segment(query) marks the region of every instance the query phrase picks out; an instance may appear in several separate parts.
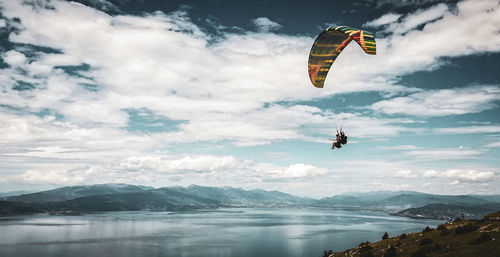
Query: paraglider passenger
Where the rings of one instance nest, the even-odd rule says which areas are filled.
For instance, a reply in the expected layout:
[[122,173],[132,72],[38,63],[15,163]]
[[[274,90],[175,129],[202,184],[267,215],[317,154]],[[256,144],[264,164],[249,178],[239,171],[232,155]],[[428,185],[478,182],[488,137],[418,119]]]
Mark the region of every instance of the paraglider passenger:
[[335,149],[336,143],[337,145],[337,140],[336,140],[329,138],[329,140],[333,141],[331,149]]
[[340,140],[338,140],[342,143],[340,144],[347,144],[347,137],[342,129],[340,131]]
[[347,144],[347,137],[342,129],[340,129],[340,133],[337,129],[336,139],[329,138],[329,140],[333,141],[331,149],[340,148],[341,148],[343,144]]

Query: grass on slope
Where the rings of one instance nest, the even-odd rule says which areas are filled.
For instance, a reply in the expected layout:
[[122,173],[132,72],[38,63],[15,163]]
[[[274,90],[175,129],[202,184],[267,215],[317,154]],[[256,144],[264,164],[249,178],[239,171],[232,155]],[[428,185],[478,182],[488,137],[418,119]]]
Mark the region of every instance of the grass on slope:
[[489,257],[500,257],[500,211],[489,215],[480,220],[464,220],[456,219],[455,221],[446,223],[439,226],[435,229],[427,228],[418,233],[404,234],[373,243],[366,242],[359,245],[358,247],[324,256],[335,257],[344,257],[348,256],[357,257],[392,257],[396,256],[405,257]]

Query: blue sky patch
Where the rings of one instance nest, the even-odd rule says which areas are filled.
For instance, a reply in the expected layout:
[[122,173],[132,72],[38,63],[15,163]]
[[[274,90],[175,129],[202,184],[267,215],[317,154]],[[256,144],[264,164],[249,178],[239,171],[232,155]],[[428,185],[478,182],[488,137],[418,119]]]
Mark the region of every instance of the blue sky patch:
[[126,128],[128,131],[144,133],[151,133],[168,132],[177,130],[177,126],[188,121],[183,120],[173,120],[168,118],[164,116],[154,114],[154,112],[150,110],[145,108],[140,109],[129,109],[125,110],[129,116],[129,120]]

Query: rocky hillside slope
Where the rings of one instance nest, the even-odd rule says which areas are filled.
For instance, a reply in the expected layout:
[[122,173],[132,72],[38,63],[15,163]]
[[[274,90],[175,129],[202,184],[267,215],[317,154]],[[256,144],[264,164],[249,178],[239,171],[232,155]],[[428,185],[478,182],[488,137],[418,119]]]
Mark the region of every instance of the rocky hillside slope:
[[325,252],[323,257],[344,257],[348,256],[357,257],[436,257],[440,256],[467,257],[500,257],[500,211],[486,216],[478,220],[466,220],[456,219],[452,222],[448,222],[441,225],[434,229],[428,227],[421,232],[394,236],[374,243],[367,242],[361,243],[358,247],[344,251],[335,253],[331,252]]

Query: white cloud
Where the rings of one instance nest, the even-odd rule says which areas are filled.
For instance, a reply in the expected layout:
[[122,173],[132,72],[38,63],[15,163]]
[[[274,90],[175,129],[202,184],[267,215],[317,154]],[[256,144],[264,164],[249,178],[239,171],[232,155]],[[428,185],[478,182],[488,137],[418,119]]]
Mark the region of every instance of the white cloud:
[[371,21],[364,24],[364,26],[371,27],[378,27],[393,23],[397,21],[402,15],[400,14],[392,13],[388,13],[376,19]]
[[[267,177],[275,179],[321,177],[325,170],[308,164],[270,165],[258,176],[237,178],[229,173],[223,173],[238,182],[233,182],[216,174],[216,170],[228,171],[235,167],[257,175],[256,167],[239,160],[216,156],[183,155],[179,158],[151,155],[158,150],[177,151],[174,144],[207,142],[211,145],[230,143],[239,146],[259,145],[292,139],[316,142],[333,133],[335,124],[344,124],[351,138],[382,138],[421,130],[405,127],[412,119],[386,119],[364,113],[335,113],[304,105],[281,105],[277,102],[321,98],[344,92],[377,91],[410,93],[408,102],[412,105],[418,105],[410,100],[422,100],[426,97],[437,97],[441,91],[432,91],[429,95],[397,85],[397,77],[418,70],[435,68],[440,65],[439,58],[499,51],[499,4],[486,1],[466,1],[459,3],[458,13],[438,7],[405,16],[399,27],[410,29],[404,36],[396,34],[377,39],[378,56],[367,56],[354,44],[349,45],[337,60],[323,90],[317,90],[310,85],[304,63],[314,38],[270,33],[282,25],[263,17],[254,20],[261,32],[226,33],[215,42],[188,18],[185,12],[162,13],[158,12],[142,16],[122,15],[113,16],[79,4],[51,0],[52,9],[33,8],[18,1],[2,1],[2,12],[6,18],[20,17],[20,32],[11,34],[9,38],[12,42],[38,45],[58,49],[60,53],[23,54],[26,49],[16,49],[1,56],[13,67],[0,70],[0,120],[1,166],[16,174],[26,174],[25,179],[32,181],[65,181],[56,177],[64,175],[69,184],[72,170],[88,164],[99,168],[99,172],[85,178],[88,183],[94,178],[109,182],[146,181],[157,183],[184,180],[175,176],[175,169],[191,174],[185,179],[191,183],[254,183]],[[146,109],[155,116],[184,121],[173,130],[147,134],[126,131],[130,118],[125,109]],[[490,108],[492,103],[486,93],[498,98],[498,91],[492,93],[486,85],[478,95],[483,101],[444,102],[450,105],[445,109],[436,108],[424,109],[425,116],[465,113]],[[81,76],[70,75],[55,66],[76,66],[88,63],[89,69],[80,71]],[[33,91],[11,90],[16,81],[24,81],[38,86]],[[410,155],[437,158],[440,152],[415,152],[417,148],[408,148]],[[383,105],[377,110],[398,113],[391,105]],[[423,13],[440,15],[438,20],[422,19]],[[395,17],[386,16],[378,21],[379,25],[394,19],[391,24],[397,22]],[[28,113],[48,111],[54,112],[42,118]],[[461,157],[479,154],[471,150],[462,149]],[[86,90],[81,84],[94,84],[97,91]],[[422,31],[412,29],[422,22],[427,23]],[[289,187],[306,188],[311,184],[294,184]],[[47,163],[52,161],[59,166],[51,171]],[[447,158],[457,155],[454,149],[446,153]],[[447,96],[462,98],[459,93],[453,92]],[[402,170],[408,167],[395,167],[390,170]],[[356,167],[372,168],[364,163]],[[157,168],[166,172],[152,173]]]
[[394,23],[389,27],[385,30],[395,33],[405,33],[419,26],[435,20],[442,17],[449,12],[448,8],[446,4],[439,4],[425,10],[419,10],[412,14],[406,17],[399,23]]
[[0,112],[0,134],[9,136],[0,136],[0,144],[5,145],[0,150],[0,164],[8,163],[14,160],[31,165],[30,169],[36,170],[37,166],[46,162],[59,163],[66,168],[65,163],[100,164],[125,156],[142,152],[154,146],[157,140],[147,135],[137,136],[116,128],[89,128],[72,124],[68,122],[57,121],[53,116],[38,117],[34,115],[17,116]]
[[436,133],[445,134],[461,134],[482,133],[499,133],[500,131],[500,126],[492,125],[490,126],[469,126],[459,127],[441,128],[437,128],[432,130]]
[[396,145],[394,146],[385,146],[379,147],[380,149],[391,150],[412,150],[419,149],[421,148],[413,145]]
[[446,178],[455,180],[452,184],[459,184],[460,181],[469,182],[481,182],[490,181],[495,178],[495,173],[491,171],[466,170],[459,169],[452,169],[443,171],[432,170],[428,170],[423,173],[423,177],[430,178]]
[[[333,76],[338,86],[327,86],[322,91],[312,90],[302,66],[313,38],[260,33],[226,34],[225,39],[208,46],[209,36],[205,34],[182,12],[167,14],[158,12],[144,17],[126,16],[110,16],[87,7],[59,1],[53,1],[54,10],[39,9],[35,12],[30,8],[13,2],[6,3],[5,14],[21,18],[24,29],[19,35],[12,35],[11,40],[24,43],[41,44],[62,50],[62,54],[41,54],[39,59],[29,64],[18,63],[30,73],[45,78],[40,83],[45,86],[28,98],[17,92],[7,89],[9,97],[2,99],[3,104],[25,108],[35,111],[46,108],[59,111],[70,122],[79,126],[110,127],[118,128],[127,126],[128,116],[123,110],[129,108],[146,108],[156,114],[176,120],[188,120],[179,127],[180,132],[169,132],[165,134],[178,136],[175,142],[191,142],[197,140],[229,140],[240,146],[264,144],[279,140],[293,139],[314,140],[303,128],[310,120],[323,120],[314,124],[322,129],[316,131],[327,131],[334,120],[339,119],[326,113],[317,113],[295,106],[284,108],[304,117],[296,120],[297,126],[285,125],[285,119],[280,117],[281,113],[262,106],[278,101],[321,97],[344,91],[379,90],[398,90],[386,76],[394,73],[394,65],[401,67],[400,63],[393,63],[392,57],[400,58],[414,69],[423,66],[413,62],[412,57],[398,47],[399,40],[387,45],[389,38],[381,39],[380,46],[383,55],[390,58],[377,58],[365,55],[355,46],[346,48],[344,55],[363,58],[363,62],[356,62],[351,70],[356,72],[356,80],[352,79],[341,57],[337,61]],[[353,127],[353,133],[360,137],[393,136],[408,129],[389,121],[353,114],[347,120]],[[53,67],[59,65],[79,65],[88,63],[92,69],[83,72],[90,80],[69,76]],[[94,83],[101,88],[96,92],[89,92],[82,89],[81,83]],[[256,19],[263,24],[272,24],[272,20]],[[14,70],[5,70],[5,74],[12,74]],[[236,133],[240,130],[253,133]]]
[[82,184],[86,182],[90,176],[95,175],[100,170],[93,168],[82,169],[62,170],[30,170],[24,173],[19,176],[19,180],[31,184],[44,184],[67,185]]
[[259,17],[255,19],[254,18],[253,22],[260,32],[268,32],[278,30],[282,28],[282,25],[273,21],[266,17]]
[[25,63],[26,62],[26,58],[25,55],[19,52],[12,50],[11,50],[4,53],[3,59],[7,64],[16,66],[17,65],[21,65]]
[[401,24],[397,25],[402,31],[409,29],[420,23],[428,20],[423,13],[437,13],[433,17],[442,16],[441,19],[430,21],[420,30],[413,29],[402,35],[396,33],[384,38],[377,38],[377,57],[381,56],[385,58],[373,58],[373,60],[363,59],[371,63],[371,67],[365,68],[374,71],[373,76],[381,73],[399,75],[405,74],[424,69],[434,69],[445,63],[439,60],[440,57],[450,56],[450,57],[500,51],[500,39],[498,29],[500,25],[500,8],[498,2],[493,0],[482,0],[480,1],[462,1],[457,4],[456,10],[447,10],[441,5],[434,6],[424,12],[418,11],[412,14],[407,15]]
[[420,162],[421,161],[426,161],[449,160],[474,159],[483,154],[483,152],[478,150],[469,149],[451,148],[439,148],[437,149],[432,149],[412,150],[405,153],[406,156],[410,156],[416,161]]
[[411,170],[398,170],[394,175],[394,177],[399,178],[415,178],[419,175],[417,175]]
[[301,178],[312,177],[326,174],[328,169],[320,168],[306,164],[299,163],[284,167],[277,166],[269,163],[257,163],[252,160],[244,159],[238,159],[232,156],[201,155],[193,156],[185,156],[181,158],[164,157],[156,155],[157,156],[146,156],[130,157],[120,163],[117,167],[124,170],[133,171],[146,170],[156,172],[168,172],[172,173],[183,172],[207,173],[216,172],[221,174],[234,173],[238,174],[242,171],[248,175],[261,177],[263,178],[269,177],[282,179],[293,178]]
[[398,97],[374,103],[371,107],[373,110],[383,112],[387,114],[402,114],[418,116],[436,116],[457,115],[471,113],[477,113],[489,109],[495,108],[497,105],[496,103],[500,97],[500,86],[472,86],[465,88],[442,89],[436,90],[429,90],[417,93],[414,93],[404,97]]
[[[286,185],[291,180],[307,181],[328,174],[328,170],[307,164],[299,163],[286,166],[278,166],[270,163],[256,162],[252,160],[236,158],[232,156],[204,155],[189,155],[185,156],[177,155],[143,155],[141,156],[130,156],[113,162],[90,166],[82,163],[63,163],[42,165],[40,162],[35,168],[20,173],[6,174],[2,177],[1,183],[11,183],[41,185],[64,185],[106,183],[142,183],[158,186],[177,184],[185,185],[194,184],[218,186],[224,186],[228,185],[254,187],[257,182],[267,183],[272,179],[272,187],[282,184]],[[268,184],[264,184],[259,188],[264,188]]]
[[[86,0],[85,3],[97,9],[105,11],[119,11],[119,8],[116,6],[111,2],[107,0]],[[124,2],[126,1],[121,1]],[[77,2],[76,4],[78,4]]]
[[261,167],[264,165],[258,165],[258,169],[266,173],[273,178],[304,178],[318,176],[327,174],[328,170],[324,168],[320,168],[310,165],[300,163],[298,164],[294,164],[289,166],[285,168],[271,167]]
[[[484,147],[491,148],[500,148],[500,140],[499,142],[495,142],[484,145]],[[500,127],[499,130],[500,132]]]
[[129,171],[116,169],[116,167],[97,165],[75,164],[59,162],[60,163],[44,165],[40,163],[31,169],[23,172],[8,174],[4,174],[0,180],[0,182],[6,185],[16,184],[25,187],[28,185],[32,187],[51,185],[51,187],[60,186],[90,184],[115,183],[144,184],[163,186],[169,182],[169,177],[163,176],[150,172]]
[[235,169],[247,167],[250,162],[249,160],[240,161],[231,156],[212,156],[208,155],[202,156],[186,156],[180,159],[169,159],[158,155],[156,156],[133,156],[128,158],[119,164],[119,167],[126,170],[146,170],[158,172],[182,172],[187,171],[203,173],[206,172],[219,171],[227,169]]
[[188,142],[231,139],[235,145],[244,146],[268,144],[277,140],[297,139],[317,142],[323,138],[317,135],[333,135],[335,131],[335,125],[349,128],[348,135],[358,138],[377,138],[394,136],[404,132],[415,132],[419,129],[410,129],[401,125],[412,121],[404,119],[381,119],[365,117],[358,114],[337,114],[322,111],[318,108],[302,105],[287,107],[279,105],[274,105],[267,108],[250,111],[243,116],[236,114],[210,114],[197,120],[193,120],[188,123],[179,125],[179,131],[162,133],[163,142]]

